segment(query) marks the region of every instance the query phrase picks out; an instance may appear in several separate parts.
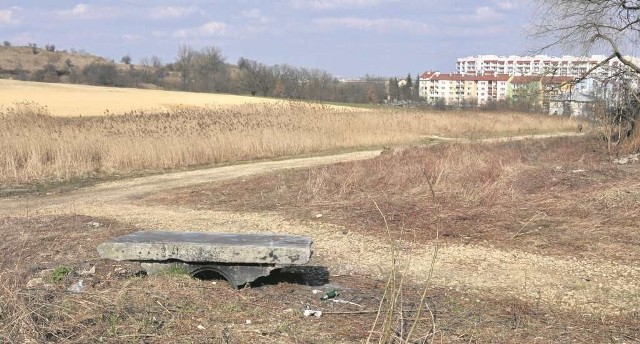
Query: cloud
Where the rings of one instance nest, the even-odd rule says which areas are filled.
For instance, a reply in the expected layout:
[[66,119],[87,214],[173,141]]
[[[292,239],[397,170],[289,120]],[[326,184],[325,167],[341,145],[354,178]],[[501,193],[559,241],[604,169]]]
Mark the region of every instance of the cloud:
[[159,6],[161,7],[156,7],[149,10],[149,17],[153,19],[159,20],[166,19],[173,19],[186,17],[191,15],[202,11],[196,6],[186,6],[188,7],[180,6]]
[[324,10],[329,10],[341,8],[366,7],[375,6],[383,2],[383,0],[291,0],[290,3],[294,8],[299,9]]
[[82,3],[78,3],[73,7],[69,9],[56,11],[55,13],[62,19],[95,19],[114,18],[119,16],[123,13],[121,8],[108,6],[99,6],[89,5]]
[[508,11],[515,10],[518,6],[518,5],[517,1],[511,0],[494,0],[494,2],[498,8],[502,11]]
[[337,17],[335,18],[326,18],[316,19],[312,21],[315,27],[321,30],[332,30],[342,28],[353,29],[365,31],[389,32],[396,31],[400,31],[421,34],[426,34],[432,31],[429,25],[419,22],[404,19],[392,18],[387,18],[373,19],[353,17]]
[[72,17],[84,16],[85,15],[89,12],[89,7],[88,5],[83,3],[79,3],[74,6],[74,7],[70,9],[57,11],[58,14],[60,15]]
[[204,37],[202,36],[221,36],[225,34],[227,30],[227,24],[220,22],[215,21],[211,21],[197,27],[181,29],[174,32],[172,36],[175,38]]
[[85,4],[79,3],[81,4],[78,4],[71,9],[71,13],[74,14],[83,14],[87,13],[88,6]]
[[271,22],[272,18],[263,15],[259,8],[253,8],[253,9],[241,12],[240,14],[240,18],[248,19],[250,20],[254,20],[258,22],[263,23]]
[[143,37],[139,35],[131,34],[124,34],[123,36],[122,34],[122,39],[126,42],[130,43],[134,43],[141,42],[143,39]]
[[476,8],[473,14],[468,14],[460,15],[457,19],[461,22],[487,22],[496,21],[500,20],[504,18],[504,13],[500,12],[493,8],[488,6],[484,6]]
[[20,20],[19,20],[14,17],[16,9],[17,11],[20,8],[14,7],[11,8],[2,10],[1,8],[0,11],[0,25],[12,25],[20,23]]

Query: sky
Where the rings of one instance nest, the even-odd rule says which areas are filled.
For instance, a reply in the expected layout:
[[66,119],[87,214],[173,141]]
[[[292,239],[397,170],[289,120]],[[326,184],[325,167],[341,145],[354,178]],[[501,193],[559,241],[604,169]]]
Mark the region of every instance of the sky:
[[145,57],[157,56],[165,63],[175,61],[179,47],[186,45],[198,50],[204,47],[214,46],[220,48],[228,63],[236,63],[241,56],[270,65],[281,64],[322,69],[342,78],[356,78],[366,74],[380,76],[403,76],[431,70],[446,72],[455,71],[456,58],[482,54],[510,55],[527,54],[534,50],[525,32],[533,12],[528,0],[215,0],[204,1],[194,0],[126,0],[96,1],[0,0],[0,41],[10,41],[14,46],[35,43],[39,46],[52,43],[59,50],[82,50],[118,61],[128,53],[134,63]]

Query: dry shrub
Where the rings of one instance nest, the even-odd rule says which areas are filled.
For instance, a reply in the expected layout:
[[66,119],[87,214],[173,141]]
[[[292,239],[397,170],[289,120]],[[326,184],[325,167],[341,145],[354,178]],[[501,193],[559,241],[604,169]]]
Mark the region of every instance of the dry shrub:
[[468,113],[432,113],[415,110],[349,110],[326,105],[290,102],[219,107],[194,107],[178,106],[164,112],[150,113],[139,111],[127,114],[93,117],[59,118],[49,116],[46,108],[28,103],[18,104],[0,113],[0,184],[67,181],[72,179],[149,170],[155,171],[216,163],[279,157],[345,149],[403,144],[424,140],[425,135],[480,137],[499,135],[571,130],[576,127],[576,122],[556,117],[515,114]]
[[[301,171],[284,171],[247,180],[227,182],[223,185],[158,197],[158,201],[170,204],[192,205],[200,208],[229,209],[236,211],[277,211],[293,217],[306,219],[318,213],[323,214],[322,220],[345,226],[350,229],[380,235],[380,229],[386,227],[372,203],[376,200],[395,236],[401,228],[423,242],[430,242],[435,234],[436,209],[425,194],[427,180],[433,180],[443,223],[440,236],[446,240],[481,243],[490,242],[494,245],[546,254],[585,257],[599,256],[622,261],[637,261],[639,252],[630,248],[639,238],[637,228],[639,197],[634,176],[639,165],[620,166],[610,163],[605,147],[595,138],[556,138],[544,140],[509,142],[489,144],[462,143],[442,144],[427,148],[407,148],[369,160],[316,167]],[[258,189],[261,197],[254,197]]]

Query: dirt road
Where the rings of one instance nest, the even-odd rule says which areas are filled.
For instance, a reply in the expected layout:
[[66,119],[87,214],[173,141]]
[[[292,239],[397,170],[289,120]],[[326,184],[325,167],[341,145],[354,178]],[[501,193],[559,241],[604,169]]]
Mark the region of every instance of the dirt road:
[[[61,195],[0,200],[0,216],[24,217],[28,216],[77,214],[112,218],[144,228],[174,230],[251,232],[274,232],[307,235],[314,237],[314,264],[327,266],[333,275],[354,273],[382,277],[389,269],[390,256],[389,243],[385,239],[361,234],[344,228],[312,221],[288,221],[276,213],[236,213],[150,205],[141,198],[179,188],[216,182],[290,168],[306,168],[317,165],[371,158],[381,151],[365,151],[331,156],[260,162],[202,170],[175,173],[107,183]],[[433,279],[435,284],[460,290],[475,290],[498,296],[505,295],[584,313],[613,314],[640,310],[640,267],[603,260],[581,260],[543,256],[515,250],[495,250],[489,244],[485,246],[465,245],[439,246]],[[403,258],[411,258],[410,275],[415,282],[423,281],[428,274],[435,246],[417,246],[404,243]]]

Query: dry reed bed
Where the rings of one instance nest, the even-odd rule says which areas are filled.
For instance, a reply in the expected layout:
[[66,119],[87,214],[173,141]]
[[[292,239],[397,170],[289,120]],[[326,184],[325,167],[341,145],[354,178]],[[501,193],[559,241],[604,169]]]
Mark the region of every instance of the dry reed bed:
[[161,170],[217,163],[298,155],[343,149],[404,144],[419,141],[423,135],[437,135],[474,137],[564,131],[573,131],[577,125],[575,121],[557,117],[516,114],[474,113],[435,113],[416,110],[356,110],[350,111],[327,105],[290,102],[220,107],[174,107],[170,110],[158,113],[134,112],[128,114],[94,117],[59,118],[50,116],[45,108],[26,103],[5,109],[0,114],[0,185],[40,182],[56,182],[98,175],[120,174],[148,170]]

